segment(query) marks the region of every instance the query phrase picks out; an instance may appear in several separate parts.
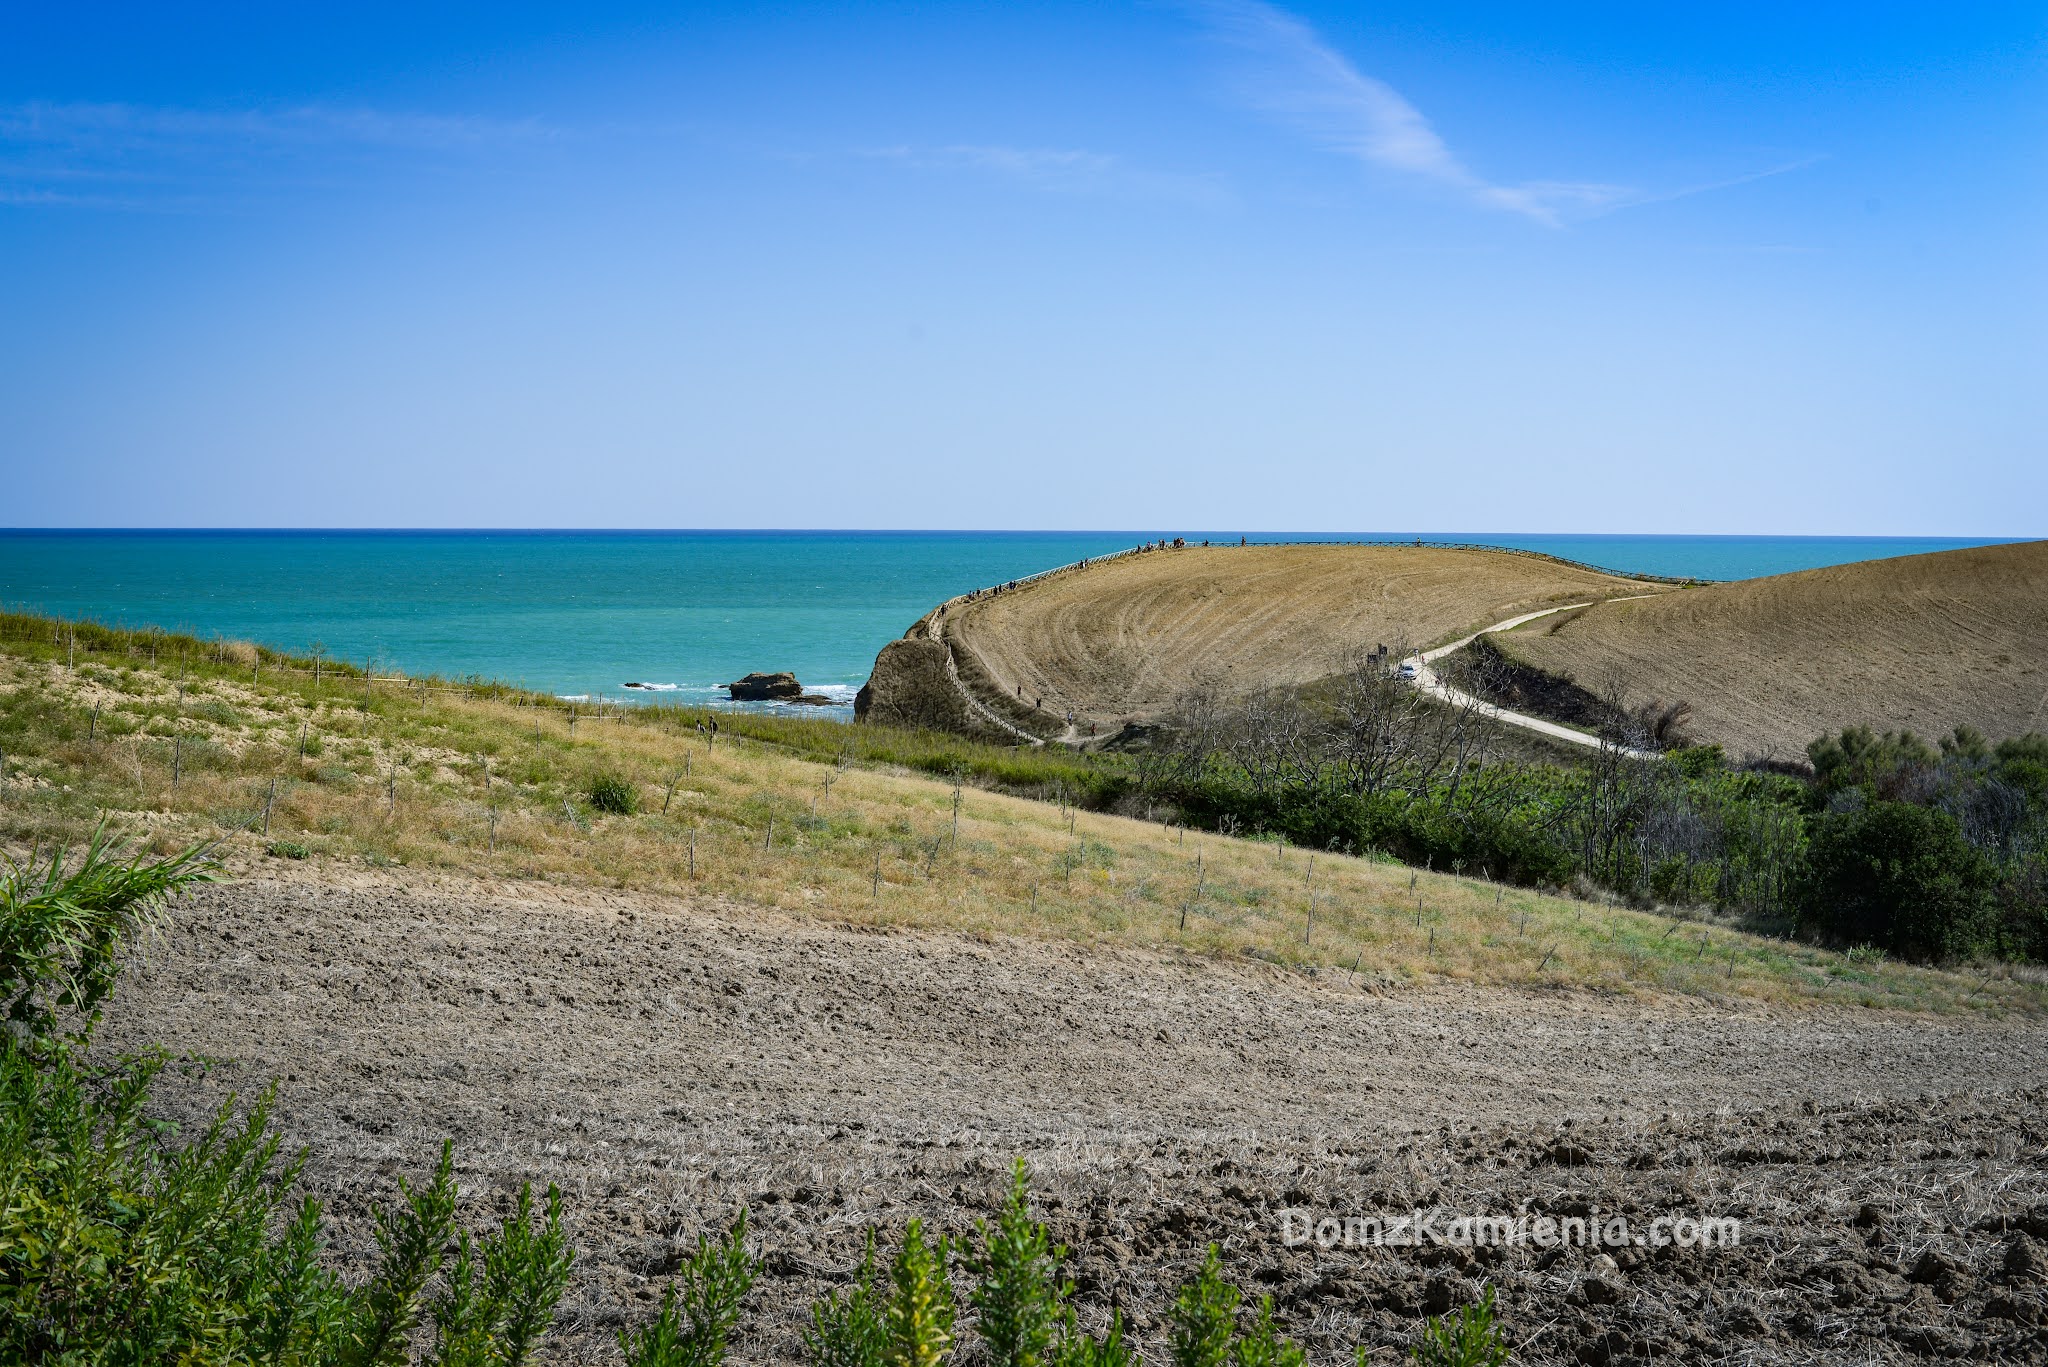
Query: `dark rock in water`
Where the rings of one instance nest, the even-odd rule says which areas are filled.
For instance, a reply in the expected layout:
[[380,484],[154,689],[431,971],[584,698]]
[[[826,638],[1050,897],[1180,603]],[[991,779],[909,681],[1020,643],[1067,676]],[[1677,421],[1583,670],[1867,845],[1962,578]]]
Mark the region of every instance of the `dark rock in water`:
[[742,678],[726,685],[731,699],[738,701],[796,700],[804,697],[804,689],[793,674],[787,671],[771,673],[749,673]]
[[790,703],[817,706],[829,706],[834,705],[839,701],[828,695],[816,693],[803,693],[797,696],[784,698],[781,700]]

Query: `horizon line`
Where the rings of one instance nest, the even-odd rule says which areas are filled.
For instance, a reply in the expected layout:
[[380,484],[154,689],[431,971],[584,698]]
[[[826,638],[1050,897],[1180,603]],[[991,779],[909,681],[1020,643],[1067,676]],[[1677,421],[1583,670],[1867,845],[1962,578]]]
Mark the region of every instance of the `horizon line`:
[[652,527],[416,526],[0,526],[0,535],[110,535],[133,534],[208,535],[804,535],[901,536],[924,535],[1031,536],[1235,536],[1310,539],[1393,539],[1524,536],[1584,538],[1839,540],[1942,540],[2005,543],[2048,539],[2048,532],[1993,534],[1930,532],[1664,532],[1406,529],[1329,530],[1307,529],[1126,528],[834,527]]

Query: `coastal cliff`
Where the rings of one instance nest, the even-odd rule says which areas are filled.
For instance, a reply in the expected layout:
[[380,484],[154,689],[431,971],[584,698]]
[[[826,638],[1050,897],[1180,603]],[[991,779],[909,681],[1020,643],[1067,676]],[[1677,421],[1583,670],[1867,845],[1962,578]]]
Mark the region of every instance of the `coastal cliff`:
[[971,709],[948,675],[946,646],[919,634],[891,641],[879,652],[870,678],[855,697],[855,719],[889,725],[939,730],[1005,743],[1013,739],[995,729]]

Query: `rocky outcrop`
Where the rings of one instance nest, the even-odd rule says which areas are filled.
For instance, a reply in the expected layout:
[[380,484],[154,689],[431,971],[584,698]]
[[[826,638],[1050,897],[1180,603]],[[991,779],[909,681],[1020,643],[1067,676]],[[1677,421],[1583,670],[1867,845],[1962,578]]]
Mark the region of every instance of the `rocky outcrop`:
[[880,651],[870,678],[855,697],[855,718],[887,725],[940,730],[1012,744],[1016,738],[999,730],[971,709],[947,671],[947,647],[922,635],[892,640]]
[[738,680],[725,685],[732,699],[738,701],[798,700],[803,698],[805,691],[792,672],[750,673]]

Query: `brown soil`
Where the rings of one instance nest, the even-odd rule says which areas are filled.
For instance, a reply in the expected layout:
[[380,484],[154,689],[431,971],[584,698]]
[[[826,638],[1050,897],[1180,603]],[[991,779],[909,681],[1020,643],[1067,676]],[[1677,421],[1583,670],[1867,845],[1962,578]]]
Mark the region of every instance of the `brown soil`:
[[1503,651],[1598,693],[1612,677],[1622,681],[1632,701],[1690,702],[1692,734],[1741,754],[1798,756],[1813,738],[1854,723],[1937,736],[1960,724],[1973,725],[1995,739],[2048,727],[2048,542],[2030,542],[1876,561],[1688,590],[1637,602],[1609,603],[1495,637]]
[[[963,1234],[988,1208],[1012,1156],[1026,1156],[1056,1234],[1073,1247],[1084,1318],[1121,1305],[1156,1353],[1166,1298],[1208,1241],[1221,1241],[1232,1277],[1274,1298],[1316,1362],[1347,1362],[1354,1341],[1401,1361],[1423,1315],[1496,1285],[1523,1362],[1882,1360],[1966,1352],[2042,1361],[2048,1226],[2048,1027],[1944,1023],[1872,1012],[1782,1011],[1449,987],[1378,995],[1252,963],[926,932],[877,933],[735,907],[504,884],[306,871],[207,889],[126,974],[105,1031],[110,1048],[157,1042],[236,1060],[169,1103],[191,1116],[223,1082],[252,1090],[277,1075],[281,1123],[314,1152],[307,1185],[330,1201],[341,1253],[358,1260],[370,1243],[365,1210],[453,1135],[473,1216],[502,1207],[521,1178],[563,1183],[582,1250],[556,1354],[609,1360],[614,1329],[645,1314],[683,1246],[748,1202],[769,1264],[744,1341],[747,1361],[793,1360],[801,1307],[852,1266],[867,1222],[895,1231],[913,1213]],[[1611,1269],[1585,1251],[1283,1248],[1278,1211],[1405,1214],[1417,1205],[1459,1211],[1726,1215],[1745,1221],[1739,1250],[1622,1250]]]
[[1309,682],[1340,670],[1351,653],[1383,644],[1397,648],[1426,646],[1532,609],[1658,588],[1541,557],[1490,551],[1398,546],[1292,545],[1182,549],[1123,557],[960,606],[949,615],[948,634],[960,652],[974,654],[1001,694],[1044,698],[1047,712],[1110,725],[1155,715],[1193,682],[1210,679],[1230,693]]

